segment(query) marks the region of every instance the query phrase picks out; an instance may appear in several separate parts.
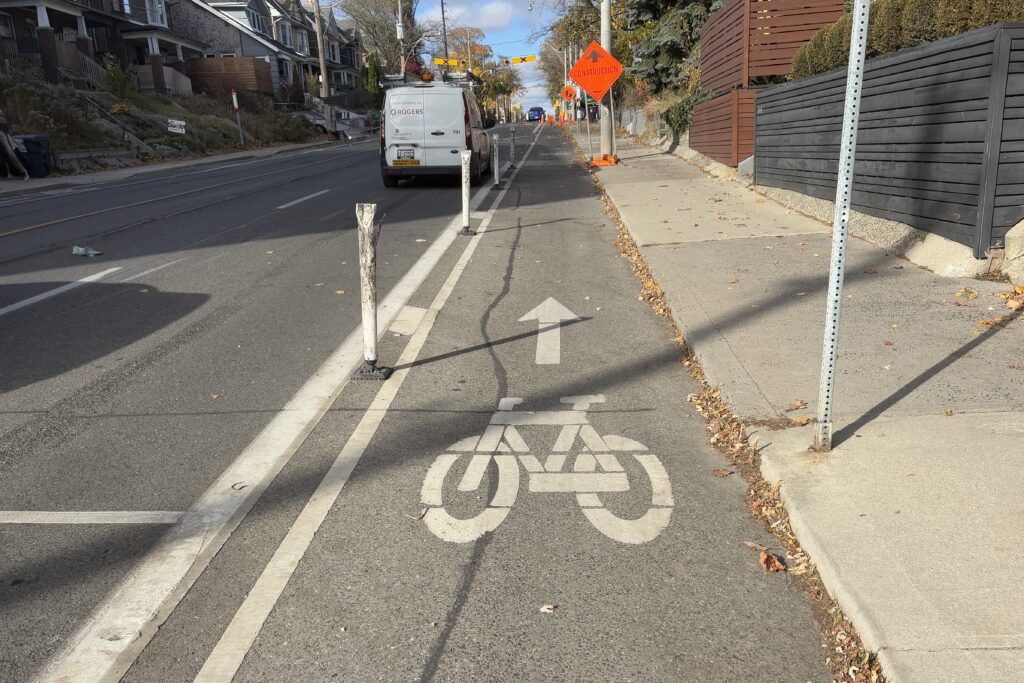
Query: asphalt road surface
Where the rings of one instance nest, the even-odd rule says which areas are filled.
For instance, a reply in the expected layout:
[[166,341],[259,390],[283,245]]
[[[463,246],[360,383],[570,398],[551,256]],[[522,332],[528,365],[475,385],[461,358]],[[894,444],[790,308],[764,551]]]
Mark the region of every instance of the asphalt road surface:
[[[375,142],[320,148],[258,160],[212,165],[0,200],[0,680],[321,681],[826,681],[820,638],[801,595],[783,576],[764,574],[742,541],[770,542],[744,509],[742,480],[711,476],[725,461],[707,445],[705,428],[684,398],[696,388],[681,366],[670,328],[635,297],[638,285],[614,246],[615,230],[563,138],[553,129],[519,125],[515,176],[474,191],[474,237],[458,236],[459,185],[444,179],[381,187]],[[362,357],[355,202],[377,202],[384,224],[378,248],[382,363],[396,368],[387,382],[348,381]],[[71,255],[75,244],[104,252],[92,258]]]

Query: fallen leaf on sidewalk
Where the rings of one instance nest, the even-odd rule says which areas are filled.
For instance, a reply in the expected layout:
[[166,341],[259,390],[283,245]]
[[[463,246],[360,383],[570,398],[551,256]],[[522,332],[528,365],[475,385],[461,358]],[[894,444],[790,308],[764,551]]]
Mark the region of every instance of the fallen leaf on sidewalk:
[[735,473],[735,470],[727,468],[717,468],[712,470],[712,476],[719,478],[723,478],[731,475]]
[[314,283],[315,288],[316,287],[320,287],[324,286],[325,283],[321,282],[317,283]]
[[744,545],[750,549],[757,551],[767,551],[767,548],[763,546],[752,541],[743,541],[743,545]]
[[954,415],[954,411],[950,409],[948,409],[944,411],[944,415],[947,416],[952,416]]
[[811,571],[810,567],[806,565],[800,565],[792,567],[787,571],[792,575],[796,575],[797,576],[801,575],[806,574]]
[[557,605],[551,604],[545,604],[540,607],[539,610],[541,613],[548,614],[553,613],[557,607]]
[[990,329],[997,329],[1003,327],[1010,319],[1008,316],[987,316],[976,321],[976,324],[982,327]]
[[954,296],[956,297],[968,299],[977,299],[977,294],[974,290],[965,287],[958,290],[954,292]]
[[801,399],[797,399],[786,406],[786,412],[790,412],[802,409],[807,407],[807,402]]
[[736,278],[730,278],[729,281],[730,284],[735,284],[739,282],[740,281]]
[[693,402],[697,399],[699,398],[698,394],[691,393],[687,395],[686,400],[688,402]]
[[805,426],[809,424],[812,420],[812,418],[807,416],[798,416],[790,419],[791,423],[796,426]]
[[660,223],[665,224],[669,222],[667,219],[662,219],[661,218]]
[[767,572],[777,572],[786,570],[786,566],[779,556],[766,550],[762,550],[759,554],[759,563],[763,570]]
[[894,342],[891,340],[886,340],[882,343],[886,346],[890,346],[890,347],[894,345]]
[[219,394],[211,394],[210,396],[211,400],[216,400],[219,398]]
[[878,270],[873,266],[870,266],[862,271],[866,274],[877,274]]
[[343,295],[345,294],[345,290],[337,289],[336,291],[335,289],[335,294],[339,295]]

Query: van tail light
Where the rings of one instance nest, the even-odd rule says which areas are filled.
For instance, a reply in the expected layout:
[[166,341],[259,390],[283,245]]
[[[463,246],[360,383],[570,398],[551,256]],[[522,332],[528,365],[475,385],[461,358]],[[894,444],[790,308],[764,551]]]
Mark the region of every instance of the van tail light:
[[382,154],[385,150],[386,143],[385,138],[385,133],[386,129],[385,124],[385,118],[382,113],[380,125],[380,142]]
[[467,150],[473,150],[472,139],[472,130],[469,111],[467,106],[465,111],[464,118],[466,144]]

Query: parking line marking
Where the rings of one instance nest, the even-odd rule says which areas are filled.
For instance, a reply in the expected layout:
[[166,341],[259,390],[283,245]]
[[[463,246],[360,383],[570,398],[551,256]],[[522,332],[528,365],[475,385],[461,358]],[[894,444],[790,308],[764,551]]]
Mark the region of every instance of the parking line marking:
[[[378,392],[328,472],[303,509],[256,582],[194,680],[198,683],[218,683],[232,680],[310,545],[314,536],[326,518],[359,461],[372,440],[422,348],[438,315],[449,298],[519,170],[524,165],[537,140],[526,151],[519,166],[512,173],[506,186],[499,194],[442,286],[395,364],[398,368]],[[461,219],[461,215],[453,219],[453,224]]]
[[[357,326],[237,458],[92,613],[34,679],[39,682],[66,681],[112,682],[120,679],[266,489],[326,413],[363,359],[362,329]],[[378,332],[383,335],[399,312],[433,270],[457,236],[462,217],[458,214],[449,221],[431,245],[378,305]],[[473,196],[471,206],[479,206],[489,195],[490,187],[484,186]]]
[[7,306],[0,309],[0,316],[5,315],[66,292],[86,284],[97,281],[115,272],[122,270],[122,267],[114,267],[47,291],[24,300]]
[[177,523],[185,513],[165,511],[0,511],[0,524],[168,524]]
[[301,203],[330,192],[330,189],[326,189],[292,201],[277,207],[278,210],[286,209]]

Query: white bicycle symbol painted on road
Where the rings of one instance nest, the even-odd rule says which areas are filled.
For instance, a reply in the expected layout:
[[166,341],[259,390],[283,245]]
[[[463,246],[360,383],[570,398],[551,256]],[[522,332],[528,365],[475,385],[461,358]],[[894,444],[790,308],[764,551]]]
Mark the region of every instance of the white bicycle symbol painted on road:
[[[562,397],[560,402],[572,405],[570,410],[523,412],[514,410],[523,400],[518,398],[502,398],[483,435],[464,439],[454,444],[435,460],[428,471],[421,490],[421,500],[426,509],[423,520],[434,534],[445,541],[467,544],[495,530],[507,517],[517,498],[520,486],[520,464],[527,473],[530,493],[574,493],[584,515],[603,534],[621,543],[638,544],[654,540],[669,523],[674,503],[669,478],[660,460],[643,445],[630,439],[614,435],[600,436],[589,423],[586,412],[591,404],[605,402],[604,395]],[[443,499],[444,482],[455,462],[469,452],[472,456],[457,489],[465,493],[478,490],[492,457],[497,467],[497,488],[487,507],[470,519],[456,519],[445,510]],[[630,491],[630,482],[616,454],[630,454],[635,457],[650,480],[651,502],[649,509],[639,519],[624,519],[607,510],[598,494]],[[530,450],[517,428],[532,425],[559,426],[561,430],[552,451],[543,464]],[[579,439],[582,443],[570,471],[563,471],[568,456]]]

